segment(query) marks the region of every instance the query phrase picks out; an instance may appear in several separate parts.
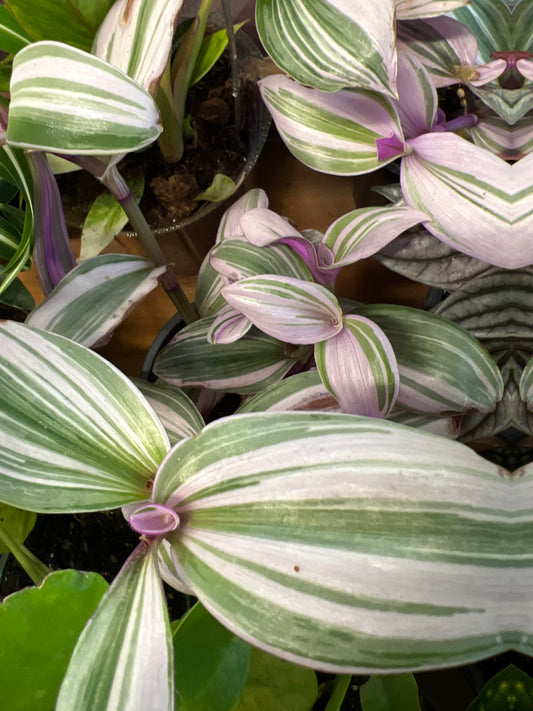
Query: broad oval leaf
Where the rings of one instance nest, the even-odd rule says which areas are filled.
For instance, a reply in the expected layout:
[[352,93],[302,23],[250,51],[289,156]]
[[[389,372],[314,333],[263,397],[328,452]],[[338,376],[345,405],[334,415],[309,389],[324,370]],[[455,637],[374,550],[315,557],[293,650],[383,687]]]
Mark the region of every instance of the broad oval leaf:
[[57,42],[36,42],[18,52],[14,59],[11,83],[11,96],[7,138],[9,144],[24,148],[70,155],[95,155],[118,154],[139,149],[152,143],[161,133],[158,110],[150,94],[124,73],[90,54]]
[[246,394],[258,392],[272,383],[278,381],[292,368],[296,361],[280,341],[269,336],[255,331],[247,334],[239,340],[233,343],[214,345],[208,341],[208,333],[214,322],[213,317],[202,319],[186,327],[161,351],[156,360],[153,371],[162,380],[176,386],[201,386],[213,389]]
[[293,0],[289,3],[282,0],[258,0],[256,7],[256,22],[261,41],[276,64],[293,77],[304,84],[326,91],[334,91],[347,87],[361,87],[394,96],[396,66],[394,46],[394,0],[376,0],[371,4],[341,0]]
[[[293,155],[306,165],[319,171],[337,175],[356,175],[370,172],[392,161],[404,151],[403,136],[398,117],[391,101],[386,96],[361,90],[343,90],[330,94],[302,86],[285,76],[273,75],[260,81],[261,93],[283,140]],[[381,138],[391,139],[397,148],[384,158],[379,159],[376,141]]]
[[315,346],[315,358],[318,371],[327,388],[339,402],[343,412],[372,417],[386,417],[392,409],[398,395],[399,381],[398,367],[393,349],[389,340],[381,328],[367,318],[349,315],[343,317],[343,328],[339,333]]
[[[385,672],[447,666],[481,658],[509,648],[530,649],[531,618],[530,593],[532,559],[529,543],[533,521],[529,500],[533,487],[528,479],[500,477],[498,467],[457,442],[387,422],[340,414],[275,412],[239,415],[210,424],[193,440],[185,440],[173,449],[158,472],[153,491],[154,501],[170,505],[179,513],[182,523],[171,542],[176,573],[220,622],[255,645],[297,663],[330,671]],[[508,615],[500,612],[512,591],[514,604]]]
[[503,394],[503,381],[496,363],[476,339],[461,327],[443,318],[409,307],[389,305],[373,305],[359,308],[358,313],[376,322],[383,330],[392,344],[398,363],[400,378],[398,402],[402,406],[428,413],[460,413],[469,410],[491,411]]
[[58,696],[55,711],[72,711],[74,699],[76,708],[80,711],[145,711],[149,708],[155,711],[172,711],[174,707],[174,684],[172,643],[166,603],[156,561],[156,550],[152,546],[148,551],[146,541],[141,543],[126,562],[83,631],[74,650]]
[[342,310],[335,296],[328,290],[320,285],[290,277],[280,277],[268,274],[261,276],[247,278],[223,288],[222,293],[227,302],[246,317],[258,328],[267,334],[282,341],[295,344],[313,344],[336,335],[342,328]]
[[148,481],[153,477],[169,446],[167,437],[160,422],[141,394],[122,373],[98,355],[63,337],[35,330],[28,326],[5,321],[0,323],[0,366],[2,386],[0,390],[0,479],[2,500],[17,507],[39,512],[72,512],[108,509],[146,498]]

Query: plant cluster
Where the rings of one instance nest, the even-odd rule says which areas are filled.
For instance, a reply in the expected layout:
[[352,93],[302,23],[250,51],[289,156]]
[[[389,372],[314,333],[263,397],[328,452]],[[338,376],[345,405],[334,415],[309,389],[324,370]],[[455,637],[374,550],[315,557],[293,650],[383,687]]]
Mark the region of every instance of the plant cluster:
[[[51,687],[56,711],[89,710],[247,709],[242,695],[248,677],[287,662],[336,674],[327,708],[339,710],[352,674],[373,675],[360,693],[364,711],[419,704],[412,678],[400,673],[454,666],[511,650],[533,656],[531,603],[532,471],[533,350],[531,334],[532,95],[533,38],[524,30],[533,14],[532,3],[501,0],[376,0],[372,3],[331,0],[256,0],[257,26],[267,50],[282,71],[262,80],[262,94],[283,139],[299,161],[330,174],[358,175],[394,163],[401,179],[380,189],[392,204],[358,208],[334,221],[324,233],[297,227],[271,209],[263,189],[250,190],[224,213],[215,244],[201,266],[194,305],[187,303],[116,166],[120,156],[155,141],[161,132],[147,61],[166,64],[178,5],[161,0],[118,1],[103,22],[109,52],[93,54],[47,38],[18,49],[13,60],[1,162],[2,176],[25,198],[26,208],[5,206],[2,225],[23,236],[6,272],[6,283],[27,260],[35,230],[34,257],[51,292],[23,323],[0,322],[0,497],[6,512],[0,534],[39,583],[47,573],[23,546],[33,513],[100,511],[120,507],[140,542],[108,590],[98,580],[70,571],[45,577],[44,597],[85,593]],[[138,225],[150,259],[119,255],[97,256],[79,263],[54,239],[65,232],[54,179],[43,153],[66,155],[101,177]],[[132,306],[160,281],[174,297],[186,324],[156,358],[154,384],[130,379],[90,349],[108,338]],[[350,301],[334,294],[339,270],[369,256],[444,293],[432,310]],[[201,601],[179,624],[169,621],[161,581]],[[127,72],[112,56],[128,35],[120,30],[126,7],[137,12]],[[316,680],[286,665],[280,669],[305,689],[291,708],[310,708],[316,697]],[[192,651],[198,639],[215,640],[221,661],[198,673]],[[242,396],[237,412],[205,424],[212,403],[229,392]],[[532,691],[518,670],[510,668],[500,682],[528,704]],[[478,702],[479,710],[502,691],[494,684]],[[486,458],[464,444],[490,441]],[[216,686],[216,675],[233,681]]]

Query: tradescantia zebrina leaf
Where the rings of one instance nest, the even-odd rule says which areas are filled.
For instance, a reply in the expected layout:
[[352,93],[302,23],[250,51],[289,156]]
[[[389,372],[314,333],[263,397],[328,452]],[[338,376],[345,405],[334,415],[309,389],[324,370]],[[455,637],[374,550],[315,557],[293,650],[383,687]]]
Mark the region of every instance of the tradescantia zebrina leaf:
[[442,15],[466,4],[471,0],[395,0],[397,18],[401,20],[430,17]]
[[496,363],[476,339],[461,327],[445,319],[409,307],[390,305],[373,305],[359,308],[357,312],[377,323],[383,330],[392,344],[398,363],[400,378],[398,405],[429,413],[460,413],[470,409],[488,411],[494,409],[497,401],[502,397],[503,381]]
[[239,415],[209,424],[200,435],[177,445],[165,460],[154,482],[153,501],[173,507],[182,521],[170,538],[175,572],[223,624],[257,646],[297,663],[330,671],[374,672],[447,666],[481,658],[511,648],[530,653],[533,628],[530,601],[533,567],[531,541],[533,534],[532,482],[527,478],[501,476],[498,467],[453,441],[384,421],[339,414],[274,412]]
[[35,330],[28,326],[5,321],[0,323],[0,480],[2,500],[17,507],[38,512],[70,512],[108,509],[146,498],[148,481],[152,478],[169,447],[168,439],[158,418],[139,392],[123,374],[95,353],[63,337]]
[[160,134],[159,112],[150,94],[124,73],[93,55],[57,42],[36,42],[18,52],[13,63],[7,143],[23,148],[77,155],[118,154],[142,148],[153,142]]
[[162,586],[157,567],[155,549],[142,542],[130,557],[100,603],[81,635],[75,648],[58,696],[55,711],[72,711],[73,707],[82,711],[101,711],[112,709],[172,711],[174,707],[174,677],[172,665],[173,657],[170,627]]
[[65,336],[87,347],[93,346],[113,332],[135,305],[157,286],[159,276],[166,271],[166,266],[155,268],[152,263],[140,257],[129,255],[112,254],[98,256],[83,262],[67,274],[59,283],[55,289],[30,315],[26,321],[28,325]]
[[256,7],[256,22],[260,37],[268,53],[279,67],[302,83],[326,91],[333,91],[346,87],[363,87],[390,95],[395,95],[394,0],[376,0],[372,3],[341,0],[258,0]]

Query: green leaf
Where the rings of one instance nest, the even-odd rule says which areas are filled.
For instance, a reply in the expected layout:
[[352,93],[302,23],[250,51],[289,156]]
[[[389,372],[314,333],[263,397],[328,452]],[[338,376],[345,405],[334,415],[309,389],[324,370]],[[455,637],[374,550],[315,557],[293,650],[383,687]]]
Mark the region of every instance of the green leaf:
[[404,711],[421,711],[418,694],[417,682],[412,674],[401,674],[386,676],[374,676],[360,688],[360,698],[362,711],[396,711],[400,709]]
[[150,708],[156,711],[172,711],[174,704],[171,633],[162,585],[158,572],[154,547],[147,549],[147,543],[142,541],[125,564],[82,633],[72,655],[58,698],[55,711],[73,711],[73,699],[77,711],[145,711]]
[[[6,531],[18,544],[23,544],[29,534],[33,528],[36,520],[36,513],[12,507],[4,503],[0,503],[0,533]],[[0,554],[10,552],[10,548],[2,543],[0,537]]]
[[108,586],[99,574],[65,570],[51,573],[39,588],[29,587],[6,598],[0,606],[0,687],[2,691],[2,705],[10,711],[50,711],[53,706],[72,651],[83,628]]
[[[0,8],[0,46],[5,53],[14,54],[24,47],[32,42],[32,39],[3,4]],[[35,2],[34,7],[35,10]]]
[[200,201],[202,200],[214,202],[220,202],[231,196],[235,191],[237,187],[234,181],[228,176],[217,172],[212,182],[207,189],[195,196],[195,200]]
[[7,305],[20,310],[22,312],[30,312],[35,306],[35,301],[31,293],[19,279],[15,279],[5,291],[1,292],[0,297],[0,303]]
[[160,422],[141,394],[122,373],[98,355],[63,337],[35,330],[28,326],[3,321],[0,325],[0,370],[2,385],[0,389],[0,484],[2,500],[11,505],[38,512],[75,512],[112,508],[147,498],[147,481],[153,477],[168,448],[168,440]]
[[[200,47],[195,63],[189,85],[190,87],[199,81],[211,70],[223,53],[228,43],[228,36],[226,28],[212,33],[205,36]],[[235,34],[246,22],[242,22],[233,26]]]
[[239,698],[246,683],[250,666],[251,646],[233,634],[213,618],[201,604],[197,603],[181,620],[173,639],[177,696],[180,708],[192,711],[231,711]]
[[340,711],[346,694],[349,688],[352,676],[348,674],[344,675],[337,675],[333,683],[333,689],[328,701],[325,711]]
[[491,679],[487,683],[476,699],[469,705],[467,711],[529,711],[533,706],[533,681],[530,676],[512,664],[499,672]]
[[96,31],[110,8],[113,4],[113,0],[37,0],[6,0],[5,4],[18,21],[35,40],[54,40],[64,42],[89,51]]
[[150,94],[120,70],[90,54],[58,42],[37,42],[20,51],[14,58],[11,86],[11,98],[7,137],[7,143],[24,148],[70,155],[115,155],[146,147],[160,135],[159,112]]
[[316,675],[314,671],[291,663],[273,656],[257,648],[252,648],[250,670],[246,685],[240,699],[230,711],[279,711],[284,708],[293,711],[309,711],[317,697],[318,687]]
[[[106,191],[99,195],[91,206],[83,225],[81,238],[80,261],[96,256],[114,239],[128,222],[128,217],[120,204],[110,192]],[[128,185],[136,202],[139,202],[144,191],[144,173],[139,169],[136,174],[128,180]]]

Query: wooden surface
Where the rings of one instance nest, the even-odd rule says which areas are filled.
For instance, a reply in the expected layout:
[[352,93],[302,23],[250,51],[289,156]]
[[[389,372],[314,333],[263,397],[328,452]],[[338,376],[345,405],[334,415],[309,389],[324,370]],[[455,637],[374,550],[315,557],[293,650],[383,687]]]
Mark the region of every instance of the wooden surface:
[[[338,217],[353,209],[380,200],[370,190],[371,185],[384,181],[382,177],[374,175],[351,178],[328,176],[306,168],[292,157],[282,144],[273,128],[260,158],[244,188],[262,187],[269,196],[271,209],[291,219],[300,229],[311,228],[323,231]],[[116,330],[109,344],[98,351],[129,375],[138,376],[147,350],[160,329],[175,314],[175,309],[163,290],[158,287],[138,306]],[[370,258],[342,270],[337,282],[337,294],[368,303],[400,303],[416,306],[422,306],[427,288],[396,275]],[[215,215],[187,234],[198,254],[191,257],[191,249],[172,236],[161,241],[166,256],[174,263],[184,289],[190,299],[194,299],[195,277],[200,258],[215,240],[217,225],[223,209],[219,209]],[[120,235],[106,251],[134,254],[143,254],[141,246],[137,240]],[[42,299],[42,294],[33,269],[20,277],[39,303]],[[79,250],[79,239],[73,238],[74,251]]]

